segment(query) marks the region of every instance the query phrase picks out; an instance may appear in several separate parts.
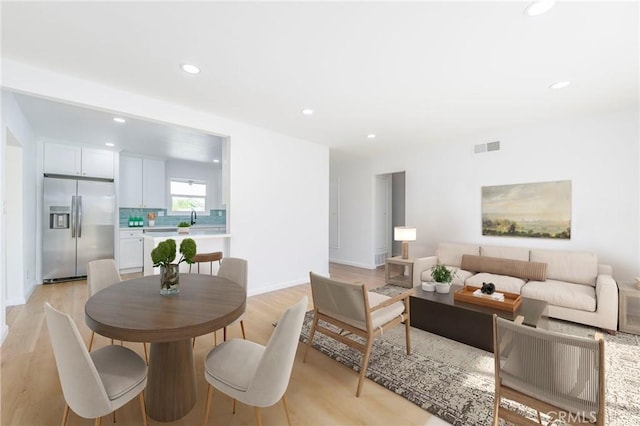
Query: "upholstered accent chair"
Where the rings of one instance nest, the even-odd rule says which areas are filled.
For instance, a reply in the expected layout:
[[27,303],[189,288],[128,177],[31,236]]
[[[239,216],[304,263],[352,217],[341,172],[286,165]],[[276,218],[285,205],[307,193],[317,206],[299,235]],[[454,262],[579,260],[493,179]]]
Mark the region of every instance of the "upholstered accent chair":
[[[493,425],[498,425],[500,418],[518,425],[528,424],[535,425],[542,423],[541,412],[550,418],[549,422],[558,421],[563,424],[573,424],[592,423],[604,426],[605,410],[604,367],[604,341],[601,334],[597,332],[594,339],[561,334],[523,325],[517,321],[511,322],[494,315],[495,400]],[[501,404],[504,399],[512,400],[535,409],[538,417],[538,423]]]
[[278,323],[266,346],[242,339],[232,339],[215,347],[205,356],[205,379],[209,383],[204,421],[207,424],[214,387],[233,399],[233,411],[235,414],[236,400],[255,407],[257,424],[261,425],[260,407],[270,407],[282,399],[288,424],[291,425],[285,397],[298,344],[303,321],[309,298],[305,295],[300,301],[285,311]]
[[[113,284],[123,282],[115,262],[113,259],[101,259],[88,262],[87,267],[87,282],[89,298],[101,290]],[[88,350],[91,351],[95,336],[95,332],[92,331]],[[143,345],[145,360],[148,364],[148,357],[146,343],[143,342]],[[111,339],[111,344],[113,344],[113,339]]]
[[[223,259],[222,260],[217,275],[218,276],[228,279],[238,284],[245,289],[245,293],[247,290],[247,285],[248,267],[247,260],[239,258],[228,257]],[[243,339],[246,339],[244,323],[245,313],[243,313],[240,317],[229,325],[240,323]],[[224,327],[223,336],[224,341],[226,341],[227,327]]]
[[[363,353],[356,395],[360,396],[364,378],[365,378],[370,354],[374,340],[384,332],[404,322],[406,338],[406,352],[410,355],[410,312],[409,297],[413,292],[413,288],[393,297],[389,297],[375,292],[368,291],[366,285],[362,283],[355,284],[338,281],[310,272],[310,278],[314,308],[314,317],[303,360],[305,362],[316,331],[333,338]],[[362,337],[366,342],[361,343],[347,336],[354,335]]]
[[45,314],[61,385],[66,404],[61,425],[66,425],[70,409],[83,418],[95,418],[95,424],[100,425],[101,417],[112,412],[115,420],[115,411],[139,395],[144,426],[147,424],[143,395],[147,380],[147,368],[144,360],[129,348],[113,345],[102,347],[90,353],[87,349],[74,322],[69,315],[55,309],[48,303],[44,303]]

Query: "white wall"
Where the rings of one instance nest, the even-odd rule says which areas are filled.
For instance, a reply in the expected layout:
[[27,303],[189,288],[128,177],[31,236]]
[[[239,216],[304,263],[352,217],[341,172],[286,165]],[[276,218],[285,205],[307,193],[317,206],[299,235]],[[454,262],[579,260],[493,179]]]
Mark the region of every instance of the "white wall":
[[[5,309],[7,305],[6,295],[10,296],[10,304],[23,303],[33,290],[35,285],[36,261],[36,236],[35,232],[36,216],[36,173],[35,168],[36,146],[35,136],[30,126],[16,102],[12,94],[2,91],[2,109],[1,113],[2,123],[0,127],[1,140],[0,145],[0,175],[3,181],[0,187],[0,199],[2,203],[2,220],[0,224],[0,241],[5,242],[8,236],[7,231],[14,224],[6,222],[7,187],[16,188],[4,180],[5,174],[10,171],[6,167],[6,147],[8,143],[20,150],[23,161],[21,171],[14,170],[10,173],[22,173],[21,179],[22,203],[23,216],[21,220],[23,224],[22,247],[18,250],[10,249],[5,252],[4,244],[0,244],[0,311],[0,338],[4,338],[7,330],[6,326]],[[23,279],[7,281],[5,275],[7,262],[12,263],[16,262],[22,263]],[[33,161],[23,160],[31,157]]]
[[[341,203],[349,203],[348,209],[358,208],[364,215],[356,217],[341,210],[341,230],[349,229],[349,248],[331,251],[331,258],[346,263],[367,263],[371,249],[368,213],[373,207],[370,191],[370,181],[375,174],[406,170],[406,223],[417,228],[417,241],[410,243],[411,256],[433,255],[438,243],[446,241],[559,249],[591,250],[597,253],[601,262],[613,265],[616,279],[630,281],[640,271],[639,208],[639,111],[635,110],[562,122],[542,123],[535,127],[516,129],[467,139],[428,144],[412,150],[394,149],[370,159],[344,159],[331,168],[331,178],[341,181]],[[481,186],[548,181],[572,180],[572,236],[570,240],[555,240],[503,237],[482,237],[481,232]],[[473,145],[497,140],[501,142],[501,151],[479,154],[473,154]],[[353,196],[358,202],[348,202]]]
[[188,127],[230,137],[229,156],[230,174],[229,207],[231,242],[230,255],[247,258],[249,262],[249,295],[292,285],[308,282],[308,274],[310,270],[325,274],[328,270],[328,213],[329,151],[326,147],[219,117],[200,111],[66,75],[51,72],[7,59],[3,61],[3,86],[14,90],[104,110],[137,116]]

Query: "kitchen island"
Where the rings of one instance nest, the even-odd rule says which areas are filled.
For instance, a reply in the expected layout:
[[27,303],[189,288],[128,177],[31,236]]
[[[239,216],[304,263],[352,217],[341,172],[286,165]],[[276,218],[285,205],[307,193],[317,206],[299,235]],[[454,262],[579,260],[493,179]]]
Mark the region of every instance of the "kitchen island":
[[[227,233],[214,231],[207,229],[201,229],[195,228],[190,230],[189,234],[183,234],[176,231],[144,233],[144,252],[143,275],[152,275],[161,273],[159,267],[153,267],[153,263],[151,257],[151,252],[159,243],[168,239],[174,239],[176,242],[176,263],[180,258],[179,247],[182,241],[186,238],[192,238],[196,243],[197,249],[197,253],[203,253],[219,251],[223,252],[223,257],[228,256],[229,250],[229,244],[231,235]],[[180,272],[189,273],[189,266],[186,262],[180,263]],[[209,265],[202,264],[200,271],[202,273],[210,273]]]

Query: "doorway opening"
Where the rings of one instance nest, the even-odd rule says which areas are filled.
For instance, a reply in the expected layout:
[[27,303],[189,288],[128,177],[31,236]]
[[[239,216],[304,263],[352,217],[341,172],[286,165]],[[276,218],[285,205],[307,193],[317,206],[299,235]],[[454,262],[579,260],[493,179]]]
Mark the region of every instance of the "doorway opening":
[[384,265],[386,258],[401,255],[402,250],[401,246],[401,242],[393,241],[393,230],[395,226],[405,226],[405,171],[378,175],[375,176],[374,224],[374,256],[376,266]]

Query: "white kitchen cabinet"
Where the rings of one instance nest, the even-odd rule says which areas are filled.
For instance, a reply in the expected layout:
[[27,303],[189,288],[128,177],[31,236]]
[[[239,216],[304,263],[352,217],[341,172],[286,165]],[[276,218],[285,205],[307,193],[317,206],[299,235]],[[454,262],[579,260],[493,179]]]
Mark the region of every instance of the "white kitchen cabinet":
[[143,230],[120,230],[119,259],[119,268],[122,270],[135,268],[141,270],[143,266]]
[[44,173],[91,177],[114,179],[114,154],[112,151],[78,146],[54,143],[44,143]]
[[163,160],[148,159],[146,158],[121,155],[120,160],[120,207],[129,208],[166,208],[165,197],[165,164]]

